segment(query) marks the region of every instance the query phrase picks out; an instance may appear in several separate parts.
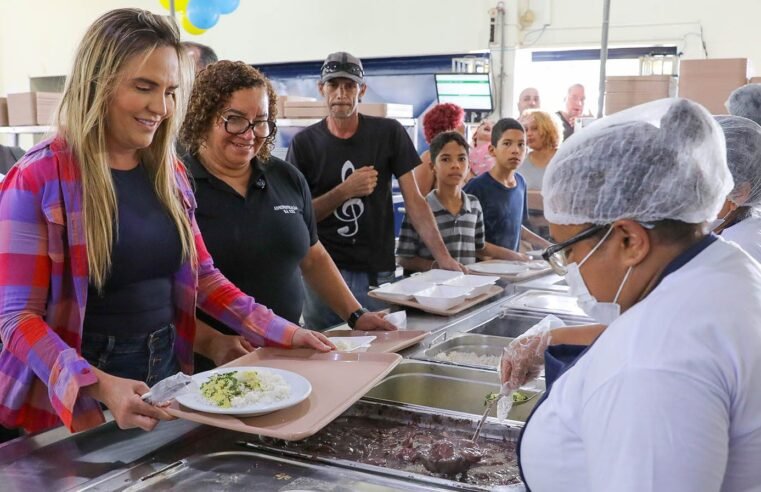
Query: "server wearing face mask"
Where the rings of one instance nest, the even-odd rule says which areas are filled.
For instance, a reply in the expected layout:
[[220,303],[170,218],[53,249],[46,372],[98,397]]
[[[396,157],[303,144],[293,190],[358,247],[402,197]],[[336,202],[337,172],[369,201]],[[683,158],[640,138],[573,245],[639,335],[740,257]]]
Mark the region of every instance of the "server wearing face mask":
[[557,273],[564,273],[572,292],[587,313],[608,327],[590,336],[591,345],[564,361],[568,348],[553,332],[534,333],[513,342],[502,364],[504,383],[515,389],[540,354],[561,368],[548,377],[548,390],[526,423],[519,445],[519,462],[526,487],[534,492],[555,490],[620,491],[758,491],[761,475],[757,460],[761,447],[761,328],[753,321],[761,318],[761,267],[739,247],[705,231],[733,187],[720,128],[704,108],[682,99],[657,101],[607,118],[568,141],[549,165],[543,184],[545,211],[556,244],[544,253]]
[[761,204],[761,126],[751,120],[737,116],[717,116],[716,118],[725,135],[727,154],[727,162],[734,181],[734,187],[727,197],[717,220],[712,223],[712,230],[727,240],[735,242],[756,260],[761,262],[761,217],[757,209]]

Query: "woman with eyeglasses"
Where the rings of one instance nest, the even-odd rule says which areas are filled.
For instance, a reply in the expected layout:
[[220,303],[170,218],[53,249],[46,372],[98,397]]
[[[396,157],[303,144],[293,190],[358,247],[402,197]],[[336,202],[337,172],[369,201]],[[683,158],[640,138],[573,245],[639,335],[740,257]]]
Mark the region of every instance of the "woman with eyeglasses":
[[[37,145],[8,173],[0,192],[0,335],[4,344],[0,356],[0,423],[6,427],[38,431],[62,424],[76,432],[104,422],[102,406],[109,409],[120,428],[138,427],[149,431],[170,415],[140,399],[149,386],[179,371],[192,373],[197,330],[194,321],[196,306],[232,327],[251,344],[287,347],[311,347],[325,351],[335,347],[325,338],[285,320],[241,292],[217,271],[196,226],[193,195],[184,168],[174,153],[174,141],[192,74],[173,19],[137,9],[116,9],[98,18],[88,29],[78,49],[59,109],[56,136]],[[206,338],[221,337],[211,332]]]
[[586,313],[607,326],[581,354],[565,359],[568,348],[546,332],[535,333],[513,345],[503,365],[503,381],[512,389],[512,362],[542,353],[560,369],[547,378],[548,390],[527,421],[518,446],[520,467],[525,483],[534,492],[561,490],[615,491],[756,491],[761,481],[758,459],[761,449],[761,363],[761,267],[736,245],[707,232],[707,222],[715,218],[732,186],[721,129],[705,109],[687,100],[667,99],[634,108],[593,124],[564,145],[549,165],[543,184],[545,210],[555,244],[544,253],[556,272],[563,273]]
[[[301,274],[335,311],[347,319],[361,307],[349,290],[329,255],[318,240],[310,192],[303,175],[290,164],[271,155],[276,132],[276,95],[269,81],[261,72],[243,62],[221,61],[207,67],[195,80],[187,114],[180,133],[181,143],[188,152],[182,158],[193,178],[198,206],[196,217],[208,248],[221,272],[244,291],[293,323],[299,323],[303,301]],[[393,330],[393,326],[376,313],[366,312],[350,324],[362,330]],[[227,353],[244,353],[249,347],[235,344],[211,348],[205,356],[215,363],[224,362]],[[199,323],[208,325],[231,335],[230,329],[199,311]]]

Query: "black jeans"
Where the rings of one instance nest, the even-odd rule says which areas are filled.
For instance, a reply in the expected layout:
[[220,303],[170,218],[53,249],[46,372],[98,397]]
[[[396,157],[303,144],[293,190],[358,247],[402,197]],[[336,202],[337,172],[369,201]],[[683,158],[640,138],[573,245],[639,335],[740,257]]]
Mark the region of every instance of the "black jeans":
[[105,335],[97,333],[83,333],[82,348],[82,356],[94,366],[111,375],[145,382],[149,386],[179,371],[179,365],[174,352],[174,345],[176,334],[175,325],[169,324],[149,334],[135,337],[128,337]]

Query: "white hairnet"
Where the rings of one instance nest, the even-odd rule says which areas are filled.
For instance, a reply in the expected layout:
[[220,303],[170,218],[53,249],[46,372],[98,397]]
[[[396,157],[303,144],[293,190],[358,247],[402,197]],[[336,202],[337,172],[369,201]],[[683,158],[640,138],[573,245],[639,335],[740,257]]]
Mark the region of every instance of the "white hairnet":
[[620,219],[630,219],[642,222],[652,222],[667,219],[698,223],[715,218],[733,186],[733,181],[727,166],[723,134],[717,122],[702,106],[684,99],[663,99],[625,110],[593,123],[562,144],[546,170],[543,182],[544,214],[548,221],[557,224],[607,224]]
[[761,204],[761,126],[753,121],[739,116],[717,116],[716,118],[724,133],[726,143],[727,163],[735,184],[733,190],[729,193],[728,198],[739,206],[756,207]]
[[761,125],[761,84],[748,84],[739,88],[732,92],[725,105],[731,115],[747,118]]

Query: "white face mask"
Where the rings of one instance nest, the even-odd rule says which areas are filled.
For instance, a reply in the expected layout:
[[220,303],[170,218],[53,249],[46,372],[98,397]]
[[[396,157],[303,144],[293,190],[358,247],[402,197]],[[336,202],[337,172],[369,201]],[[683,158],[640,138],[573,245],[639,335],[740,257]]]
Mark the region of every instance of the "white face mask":
[[578,264],[574,262],[567,265],[566,281],[569,286],[569,290],[570,294],[576,296],[579,307],[590,317],[599,323],[607,326],[620,316],[621,309],[617,301],[633,267],[629,267],[618,289],[612,302],[599,302],[589,291],[580,272],[580,268],[587,260],[604,242],[613,230],[612,226],[603,237],[587,255]]
[[718,218],[710,222],[709,221],[708,229],[710,232],[714,231],[723,224],[726,220],[729,213],[722,218]]

